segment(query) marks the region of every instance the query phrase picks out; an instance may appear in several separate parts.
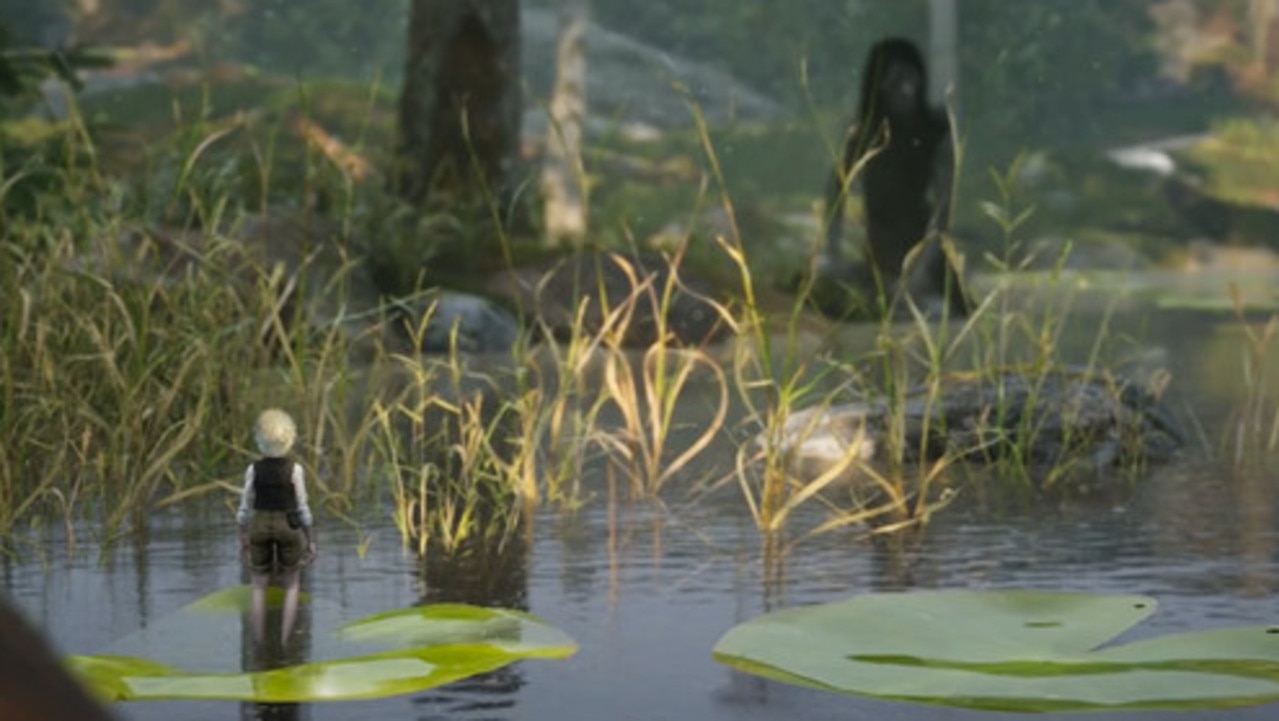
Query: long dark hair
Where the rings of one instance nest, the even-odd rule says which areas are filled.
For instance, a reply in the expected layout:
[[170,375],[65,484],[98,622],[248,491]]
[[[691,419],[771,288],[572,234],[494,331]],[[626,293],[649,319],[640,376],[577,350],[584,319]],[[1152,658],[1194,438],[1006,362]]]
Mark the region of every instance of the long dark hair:
[[918,90],[920,107],[925,107],[927,103],[927,73],[922,53],[913,41],[899,37],[890,37],[877,42],[870,50],[862,75],[862,82],[858,112],[858,121],[869,127],[873,128],[883,121],[885,114],[882,98],[875,97],[881,94],[881,86],[884,76],[889,65],[898,63],[911,65],[918,73],[921,82]]

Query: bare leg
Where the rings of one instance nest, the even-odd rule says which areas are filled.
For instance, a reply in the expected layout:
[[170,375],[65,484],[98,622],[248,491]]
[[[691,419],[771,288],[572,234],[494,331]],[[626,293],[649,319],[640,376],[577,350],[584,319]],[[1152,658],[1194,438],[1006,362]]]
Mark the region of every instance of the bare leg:
[[285,590],[285,595],[282,615],[281,646],[286,647],[296,621],[299,599],[300,569],[296,568],[282,573],[281,582]]
[[254,640],[256,644],[261,645],[265,637],[266,611],[266,590],[269,578],[269,574],[251,572],[250,576],[252,588],[252,596],[250,618]]

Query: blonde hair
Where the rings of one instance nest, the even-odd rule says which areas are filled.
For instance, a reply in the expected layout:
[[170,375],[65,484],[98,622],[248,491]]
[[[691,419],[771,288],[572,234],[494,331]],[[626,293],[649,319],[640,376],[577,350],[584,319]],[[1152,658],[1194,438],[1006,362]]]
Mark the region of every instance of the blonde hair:
[[259,415],[255,425],[254,431],[256,443],[262,454],[268,457],[280,457],[286,455],[294,444],[297,434],[295,423],[288,413],[280,409],[272,408],[264,411]]

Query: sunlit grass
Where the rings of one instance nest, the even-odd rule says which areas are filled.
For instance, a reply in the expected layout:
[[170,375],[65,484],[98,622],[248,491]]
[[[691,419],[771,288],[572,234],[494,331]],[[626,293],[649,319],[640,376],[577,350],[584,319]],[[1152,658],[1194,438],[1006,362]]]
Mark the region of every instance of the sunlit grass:
[[[436,355],[420,354],[434,309],[403,329],[385,304],[370,309],[354,288],[375,253],[407,285],[429,252],[413,247],[411,232],[358,245],[351,237],[389,201],[318,150],[301,153],[303,215],[340,229],[336,240],[304,232],[288,262],[253,246],[264,238],[243,237],[247,206],[274,213],[283,138],[257,121],[195,122],[181,129],[145,185],[147,202],[132,204],[129,186],[100,172],[88,132],[73,124],[66,167],[52,168],[72,190],[9,225],[0,272],[3,406],[0,410],[0,533],[56,519],[73,540],[86,531],[113,537],[154,507],[214,498],[232,507],[247,457],[249,420],[266,404],[289,407],[303,432],[297,451],[320,510],[358,527],[389,515],[405,545],[421,553],[433,544],[454,550],[477,538],[510,533],[530,509],[544,505],[574,510],[595,498],[598,460],[639,499],[658,499],[673,486],[735,487],[759,532],[771,538],[803,538],[860,523],[880,534],[923,525],[955,495],[950,476],[965,459],[922,447],[948,429],[931,427],[958,369],[994,381],[1011,371],[1043,384],[1058,370],[1070,306],[1020,307],[1000,288],[980,300],[969,318],[933,321],[907,302],[904,321],[878,324],[870,347],[836,358],[812,354],[804,338],[811,279],[786,308],[767,308],[709,132],[694,108],[713,203],[721,206],[731,230],[698,254],[719,253],[735,301],[710,303],[730,336],[726,349],[675,347],[669,322],[690,238],[676,239],[665,274],[651,274],[621,254],[600,254],[630,281],[621,298],[587,287],[564,335],[535,327],[505,355],[480,361],[457,349]],[[854,401],[885,404],[885,428],[864,428],[813,474],[797,473],[791,448],[826,431],[821,413]],[[992,176],[997,198],[984,206],[1011,250],[1032,207],[1019,205],[1011,190],[1016,167]],[[996,474],[1027,483],[1036,428],[1019,427]],[[642,307],[652,307],[656,342],[636,350],[627,343]],[[1037,414],[995,405],[989,427],[994,434],[1007,430],[1006,412],[1030,424]],[[1107,315],[1082,372],[1100,370],[1107,340]],[[507,264],[515,257],[493,198],[490,211]],[[175,227],[168,234],[142,231],[153,215]],[[31,171],[26,168],[0,175],[0,193]],[[809,508],[825,514],[800,528],[794,520]],[[907,446],[912,422],[922,424],[917,449]],[[757,434],[753,444],[735,437],[744,426]],[[246,160],[227,147],[232,140],[249,149]],[[1012,250],[994,266],[1011,273]],[[860,449],[870,440],[882,450],[872,458]],[[405,343],[389,343],[387,334],[403,331]],[[705,456],[720,464],[708,474]]]
[[1272,351],[1279,336],[1279,315],[1272,315],[1263,323],[1251,323],[1246,315],[1246,307],[1237,285],[1231,284],[1230,291],[1237,320],[1244,333],[1244,345],[1240,360],[1244,397],[1233,409],[1227,422],[1223,443],[1234,466],[1238,468],[1256,459],[1274,453],[1279,446],[1279,405],[1269,382]]

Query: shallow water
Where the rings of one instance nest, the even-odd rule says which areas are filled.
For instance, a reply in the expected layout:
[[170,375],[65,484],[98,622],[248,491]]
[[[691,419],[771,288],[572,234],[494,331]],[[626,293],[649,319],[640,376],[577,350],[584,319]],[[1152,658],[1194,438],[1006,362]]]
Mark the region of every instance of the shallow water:
[[[1197,313],[1126,319],[1131,331],[1160,345],[1176,376],[1174,406],[1193,409],[1209,443],[1195,443],[1170,464],[1154,469],[1130,498],[1053,508],[991,507],[973,493],[942,513],[915,549],[890,553],[860,540],[853,530],[804,541],[779,569],[765,569],[759,538],[741,501],[730,493],[687,500],[676,478],[664,495],[665,505],[617,500],[602,477],[583,479],[596,498],[575,515],[543,510],[503,553],[460,562],[435,559],[425,565],[401,550],[391,523],[361,529],[373,538],[360,556],[361,532],[330,519],[321,529],[321,555],[309,573],[309,591],[350,617],[439,599],[524,607],[570,634],[582,648],[572,660],[523,662],[489,676],[404,698],[263,709],[231,702],[156,702],[116,705],[122,719],[306,718],[311,719],[701,719],[969,719],[993,714],[858,699],[781,685],[733,672],[711,661],[710,649],[728,628],[769,609],[835,600],[857,592],[911,588],[1036,588],[1152,595],[1161,609],[1131,636],[1279,621],[1272,598],[1279,583],[1279,533],[1276,522],[1276,475],[1259,462],[1237,470],[1219,453],[1217,439],[1234,404],[1243,397],[1241,329]],[[44,627],[62,651],[94,653],[212,591],[241,581],[230,514],[220,507],[158,513],[145,538],[124,541],[102,559],[81,539],[82,552],[69,556],[55,535],[44,558],[6,562],[3,581],[20,606]],[[1227,712],[1135,714],[1138,718],[1273,718],[1273,706]],[[1065,352],[1087,355],[1087,337]],[[715,457],[727,463],[731,449],[725,444]],[[1108,718],[1119,714],[1087,714],[1079,718]]]

